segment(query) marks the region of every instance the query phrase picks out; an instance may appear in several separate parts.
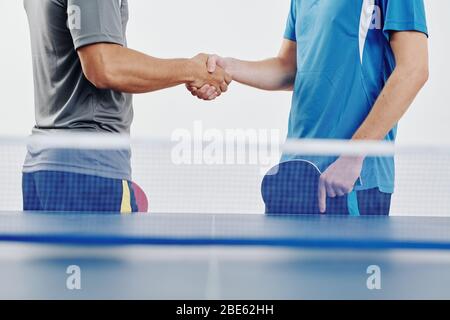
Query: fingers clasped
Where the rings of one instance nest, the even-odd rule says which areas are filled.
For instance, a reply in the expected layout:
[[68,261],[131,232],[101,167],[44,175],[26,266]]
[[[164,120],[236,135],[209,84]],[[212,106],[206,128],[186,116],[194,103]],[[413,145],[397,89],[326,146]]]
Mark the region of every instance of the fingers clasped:
[[229,86],[232,81],[232,77],[226,72],[225,67],[224,59],[216,55],[209,55],[201,54],[194,58],[200,65],[204,69],[202,75],[205,79],[195,79],[193,83],[188,83],[186,86],[193,96],[203,100],[210,101],[215,99],[223,93],[227,92]]

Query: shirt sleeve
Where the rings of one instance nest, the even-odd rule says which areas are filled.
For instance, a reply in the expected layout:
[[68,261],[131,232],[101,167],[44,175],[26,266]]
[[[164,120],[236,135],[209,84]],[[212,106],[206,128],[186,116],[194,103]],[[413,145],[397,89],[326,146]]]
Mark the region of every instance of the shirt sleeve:
[[113,43],[125,46],[125,37],[123,33],[121,10],[121,0],[67,0],[67,4],[68,26],[70,30],[75,48],[77,49],[84,46],[97,43]]
[[296,41],[296,26],[297,10],[297,6],[296,4],[297,0],[291,0],[291,5],[289,15],[287,21],[285,33],[284,35],[285,39],[291,40],[292,41]]
[[425,8],[423,0],[408,0],[404,1],[394,0],[384,0],[385,10],[385,16],[384,33],[389,41],[392,30],[393,31],[416,31],[424,33],[428,36],[428,32],[427,25]]

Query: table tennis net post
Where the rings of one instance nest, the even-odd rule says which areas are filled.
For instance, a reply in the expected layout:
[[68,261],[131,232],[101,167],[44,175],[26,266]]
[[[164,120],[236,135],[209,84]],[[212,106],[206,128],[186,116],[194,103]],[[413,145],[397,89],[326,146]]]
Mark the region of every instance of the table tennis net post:
[[[0,155],[1,202],[3,211],[19,211],[23,209],[23,194],[22,190],[24,159],[31,155],[48,165],[45,161],[57,159],[58,163],[46,166],[57,170],[79,172],[78,165],[90,164],[86,175],[102,178],[115,175],[119,165],[130,159],[130,168],[121,168],[132,172],[132,180],[140,186],[148,198],[148,211],[156,213],[202,213],[263,214],[267,209],[262,197],[261,186],[267,173],[277,174],[276,166],[287,161],[300,160],[313,164],[322,173],[327,171],[338,159],[364,157],[364,169],[355,183],[354,190],[381,189],[382,193],[394,192],[390,209],[391,215],[432,216],[450,216],[450,146],[412,144],[408,145],[385,142],[359,142],[316,140],[290,140],[285,143],[256,143],[251,139],[241,138],[228,140],[208,138],[204,139],[157,139],[146,137],[131,138],[127,136],[91,134],[54,135],[0,138]],[[56,202],[60,196],[62,203],[76,187],[80,197],[88,197],[92,201],[100,197],[105,201],[118,202],[103,180],[90,179],[88,184],[73,180],[71,188],[57,190]],[[305,195],[316,206],[317,190],[315,184],[297,171],[297,176],[285,183],[286,193],[293,188],[291,184],[312,184]],[[47,184],[50,188],[62,183],[60,176],[48,176],[39,187],[44,191]],[[367,202],[376,207],[379,196],[369,194]],[[40,170],[28,167],[27,171]],[[390,177],[394,177],[390,186]],[[306,209],[306,213],[314,209]]]

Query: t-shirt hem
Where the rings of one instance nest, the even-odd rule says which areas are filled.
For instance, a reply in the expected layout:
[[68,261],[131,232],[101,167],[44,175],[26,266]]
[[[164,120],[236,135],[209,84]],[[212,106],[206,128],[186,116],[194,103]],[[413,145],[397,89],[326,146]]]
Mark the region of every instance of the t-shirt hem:
[[394,186],[386,185],[372,184],[374,185],[369,185],[359,186],[355,188],[355,191],[364,191],[374,189],[378,189],[380,192],[390,194],[394,194],[395,190]]
[[295,36],[289,35],[290,34],[285,34],[284,37],[287,41],[288,40],[296,42],[296,40]]
[[44,163],[46,164],[40,164],[28,166],[24,164],[22,171],[24,173],[33,173],[41,171],[55,171],[71,173],[87,175],[96,176],[104,178],[111,179],[123,180],[132,181],[131,174],[123,172],[111,171],[107,170],[83,168],[72,166]]
[[421,23],[418,23],[414,21],[389,21],[389,20],[385,22],[384,31],[416,31],[424,33],[427,37],[429,36],[428,29],[426,25]]
[[93,34],[89,35],[85,35],[78,38],[74,39],[74,43],[75,49],[78,49],[84,46],[85,46],[98,43],[110,43],[117,44],[123,46],[124,46],[124,41],[123,37],[115,35],[101,34]]

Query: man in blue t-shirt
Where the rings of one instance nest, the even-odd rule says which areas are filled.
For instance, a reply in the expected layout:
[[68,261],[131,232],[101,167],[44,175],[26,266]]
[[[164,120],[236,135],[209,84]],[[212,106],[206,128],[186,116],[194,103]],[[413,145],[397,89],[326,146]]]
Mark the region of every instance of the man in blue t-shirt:
[[[405,113],[428,78],[428,49],[426,17],[423,0],[400,1],[396,0],[292,0],[282,47],[278,56],[264,61],[251,62],[212,55],[209,60],[209,71],[215,70],[216,66],[222,67],[238,82],[263,90],[293,90],[293,100],[289,123],[288,139],[338,139],[395,141],[396,135],[396,125]],[[323,171],[319,185],[319,207],[321,212],[326,212],[326,200],[356,192],[362,195],[371,195],[364,205],[366,214],[389,214],[391,195],[394,191],[394,158],[343,157],[331,160],[323,158],[314,163]],[[189,88],[192,93],[202,99],[215,99],[214,88],[206,86],[198,90]],[[284,156],[283,160],[289,160],[289,156]]]

